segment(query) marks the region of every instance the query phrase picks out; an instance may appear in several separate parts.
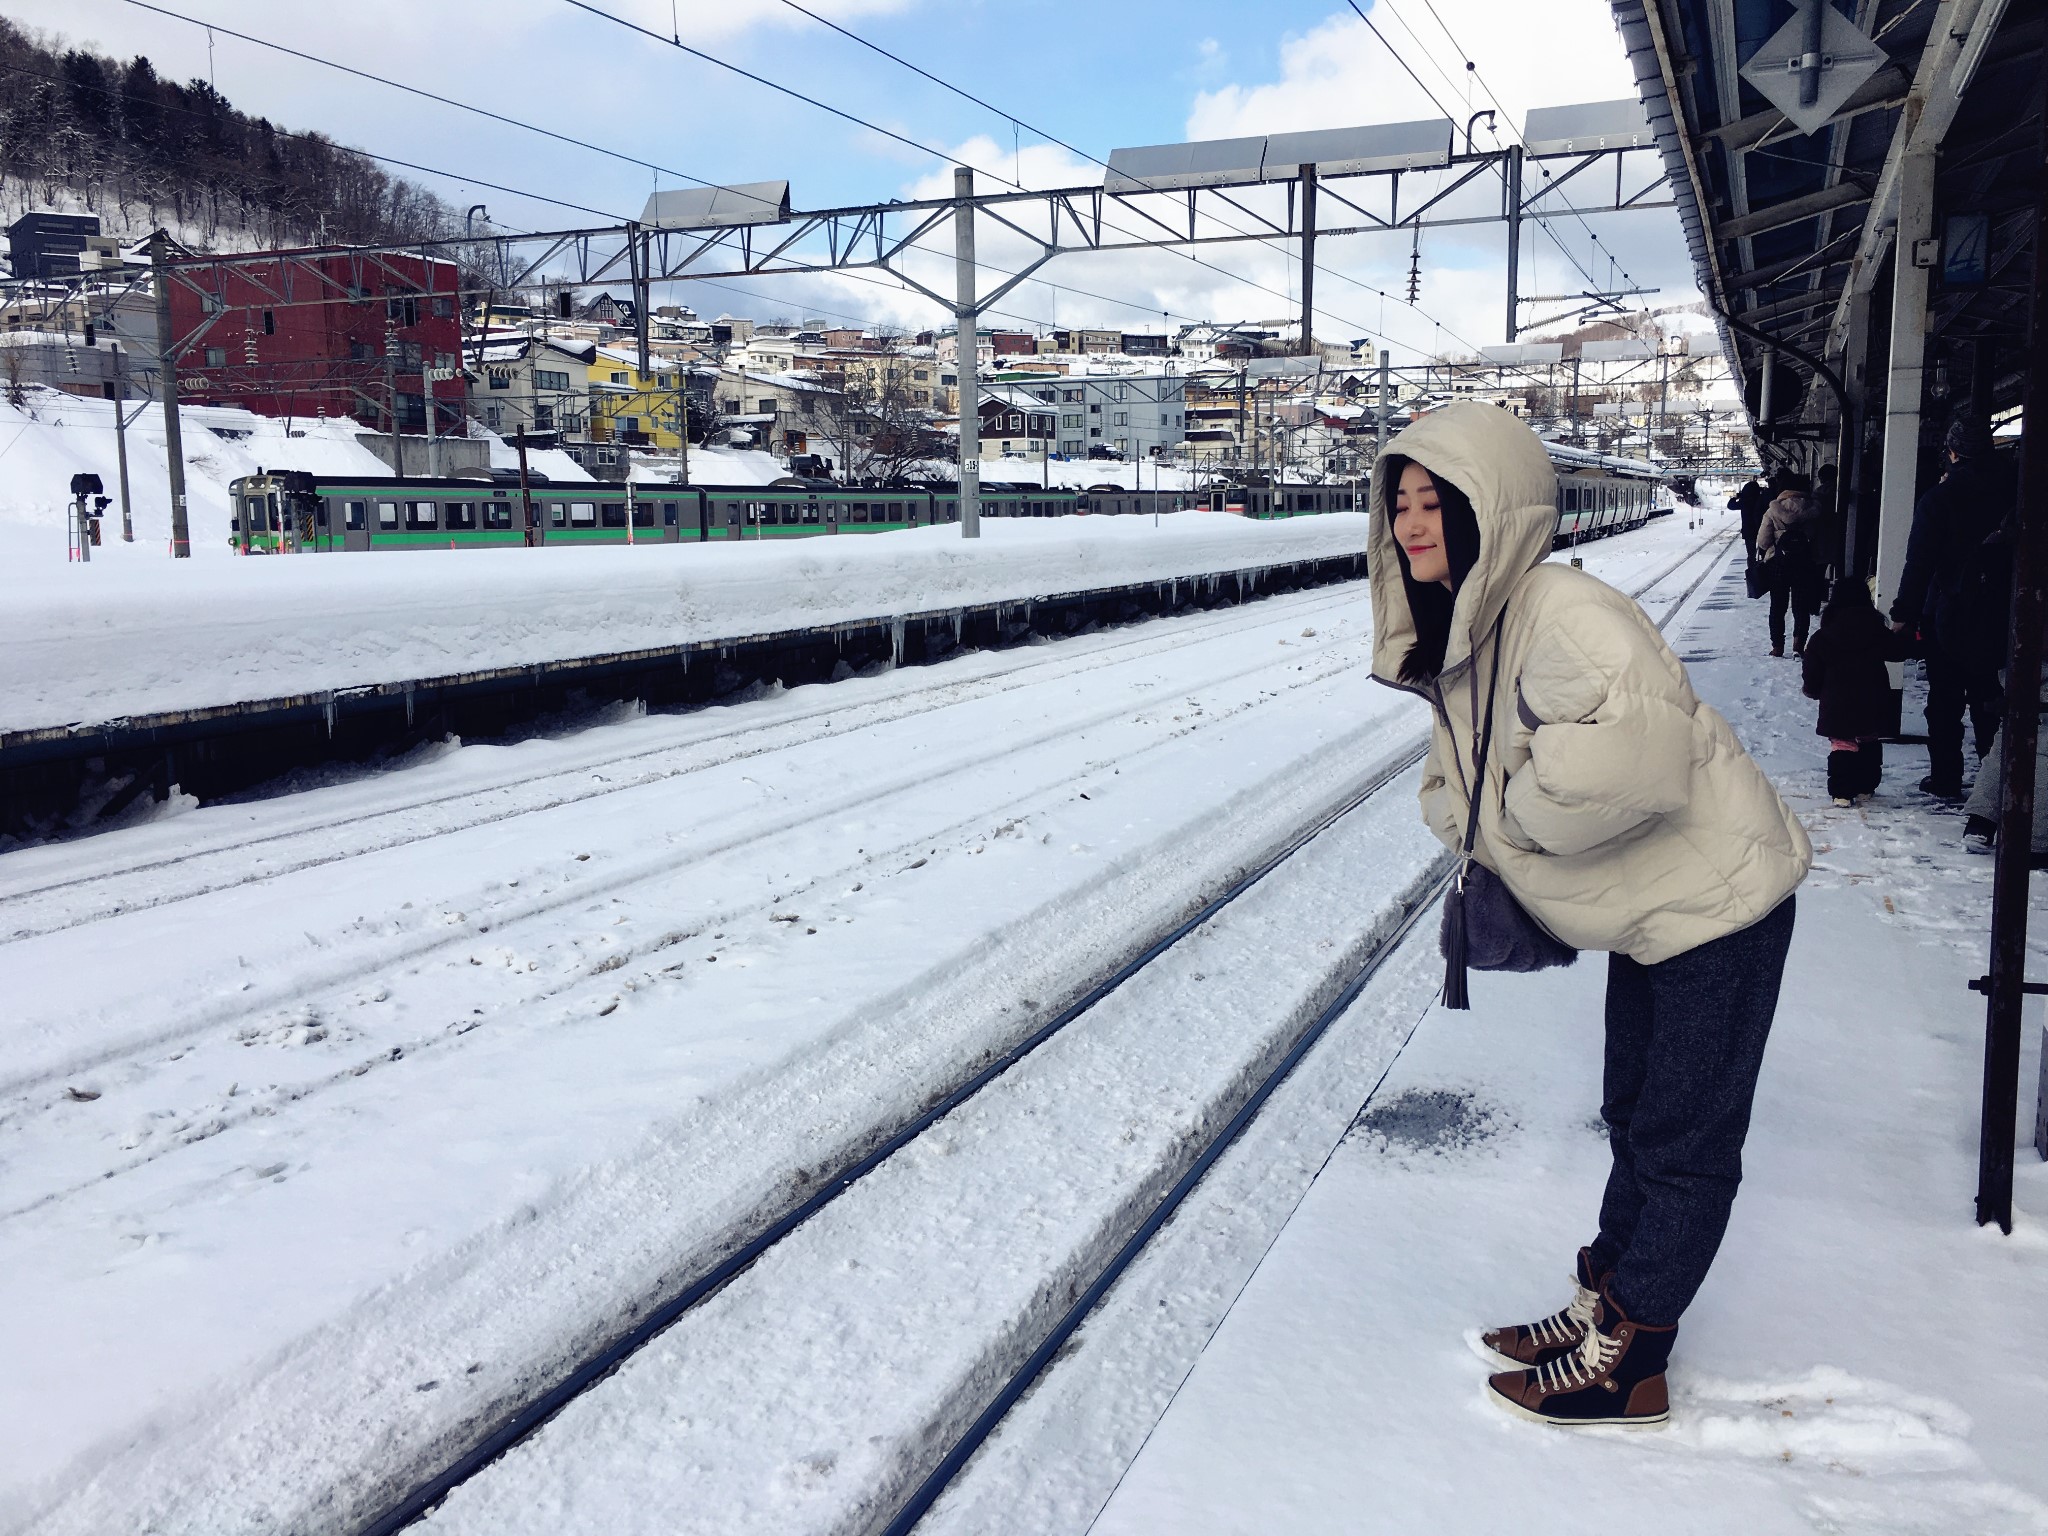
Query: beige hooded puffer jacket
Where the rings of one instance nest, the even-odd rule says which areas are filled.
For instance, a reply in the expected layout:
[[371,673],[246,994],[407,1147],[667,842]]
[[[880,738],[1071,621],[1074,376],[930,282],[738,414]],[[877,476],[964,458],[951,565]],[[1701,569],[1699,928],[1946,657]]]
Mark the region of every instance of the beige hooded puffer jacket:
[[[1694,695],[1682,665],[1634,601],[1576,568],[1548,561],[1556,520],[1555,473],[1537,437],[1513,415],[1492,405],[1461,402],[1417,420],[1387,445],[1467,493],[1481,530],[1479,559],[1458,590],[1442,674],[1428,696],[1437,713],[1420,795],[1425,822],[1454,851],[1463,845],[1477,724],[1498,644],[1501,656],[1493,733],[1474,851],[1546,930],[1576,948],[1619,952],[1653,964],[1750,925],[1776,908],[1803,880],[1812,858],[1808,836],[1719,714]],[[1392,465],[1383,457],[1373,473],[1369,554],[1375,625],[1373,675],[1394,687],[1415,634],[1392,531]]]

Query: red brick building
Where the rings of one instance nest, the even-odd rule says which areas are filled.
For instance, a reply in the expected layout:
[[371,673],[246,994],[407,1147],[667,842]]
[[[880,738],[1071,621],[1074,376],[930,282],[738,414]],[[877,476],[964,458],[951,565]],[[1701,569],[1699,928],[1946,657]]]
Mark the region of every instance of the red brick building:
[[[455,265],[406,255],[305,256],[282,252],[216,264],[181,266],[171,285],[173,334],[191,339],[177,367],[180,392],[194,402],[239,406],[268,416],[349,417],[388,432],[394,410],[400,431],[423,432],[430,389],[438,435],[462,430],[467,388],[461,370],[461,314]],[[423,375],[435,369],[453,374],[430,382]]]

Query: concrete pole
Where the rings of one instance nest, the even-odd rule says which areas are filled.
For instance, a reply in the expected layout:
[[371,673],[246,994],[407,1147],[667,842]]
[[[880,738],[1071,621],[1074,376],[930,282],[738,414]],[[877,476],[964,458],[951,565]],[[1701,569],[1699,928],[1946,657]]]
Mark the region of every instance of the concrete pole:
[[[430,479],[438,473],[435,417],[436,413],[433,372],[434,358],[423,339],[421,344],[423,400],[425,411],[425,473]],[[422,282],[426,312],[422,317],[423,322],[432,318],[433,283],[431,259],[426,250],[421,248]]]
[[980,537],[980,461],[974,213],[972,168],[958,167],[955,172],[956,308],[957,379],[959,388],[959,508],[962,538],[971,539]]
[[1523,147],[1514,144],[1506,151],[1506,211],[1507,236],[1505,341],[1512,345],[1518,338],[1518,278],[1521,237]]
[[1317,206],[1317,178],[1314,164],[1304,164],[1300,168],[1301,202],[1301,288],[1300,311],[1301,353],[1305,356],[1314,355],[1313,326],[1313,307]]
[[125,399],[126,383],[125,356],[117,340],[113,345],[116,391],[114,417],[116,436],[118,479],[122,518],[123,542],[134,542],[128,459],[125,442],[127,419]]
[[1895,239],[1892,314],[1880,485],[1876,596],[1879,612],[1887,611],[1898,591],[1918,486],[1925,330],[1929,273],[1913,264],[1914,244],[1932,235],[1935,156],[1931,149],[1905,155],[1901,168],[1899,208]]
[[169,237],[160,229],[151,240],[158,342],[160,386],[165,424],[165,437],[171,505],[171,553],[174,558],[189,558],[191,552],[176,370],[180,361],[175,353],[170,294],[169,257]]
[[1376,458],[1385,452],[1389,434],[1388,419],[1391,399],[1390,360],[1390,350],[1382,349],[1379,354]]

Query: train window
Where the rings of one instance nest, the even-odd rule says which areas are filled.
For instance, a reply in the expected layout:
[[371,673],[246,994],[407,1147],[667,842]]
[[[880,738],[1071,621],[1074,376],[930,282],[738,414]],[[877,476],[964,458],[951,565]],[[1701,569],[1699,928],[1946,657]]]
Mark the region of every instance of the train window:
[[597,509],[595,504],[587,503],[574,503],[569,505],[571,526],[586,527],[594,526],[597,518]]
[[512,512],[509,501],[495,499],[484,506],[484,524],[487,528],[501,530],[510,529],[512,525]]
[[632,523],[635,528],[650,528],[654,526],[655,509],[653,503],[635,502],[632,511]]
[[667,528],[676,528],[679,524],[679,512],[678,505],[673,502],[666,502],[662,504],[663,516],[663,526]]
[[265,527],[263,515],[263,499],[259,496],[244,497],[244,516],[241,523],[243,530],[251,532],[262,531]]
[[626,507],[624,502],[609,502],[601,504],[600,519],[602,526],[609,528],[624,528],[626,524]]
[[806,504],[803,510],[803,521],[807,524],[818,524],[821,519],[821,510],[819,502],[815,498]]
[[903,502],[890,502],[888,508],[890,522],[894,522],[903,520],[904,506]]
[[728,525],[737,525],[740,520],[741,508],[742,504],[735,500],[729,500],[724,503],[725,520]]
[[407,503],[406,525],[409,530],[434,530],[437,526],[437,505],[431,501],[414,501]]
[[847,516],[847,521],[865,524],[869,519],[869,511],[867,502],[854,502],[849,505]]
[[943,502],[943,516],[946,522],[958,521],[958,515],[957,502],[952,499],[948,499]]
[[398,508],[396,502],[386,501],[377,502],[379,528],[387,531],[398,528]]
[[344,502],[344,528],[349,531],[362,531],[366,529],[367,509],[367,502],[357,500]]
[[464,530],[475,529],[477,522],[477,510],[474,504],[450,502],[444,508],[444,526],[450,530]]
[[548,522],[550,526],[558,528],[565,527],[567,522],[567,508],[565,503],[548,503],[547,508]]

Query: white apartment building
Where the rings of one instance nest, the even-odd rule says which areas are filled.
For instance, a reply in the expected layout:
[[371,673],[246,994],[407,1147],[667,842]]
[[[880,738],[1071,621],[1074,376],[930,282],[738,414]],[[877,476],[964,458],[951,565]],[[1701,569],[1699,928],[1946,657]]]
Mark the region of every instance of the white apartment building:
[[1121,373],[1112,375],[1069,375],[1031,383],[1013,382],[988,386],[992,395],[1022,404],[1056,409],[1055,453],[1067,458],[1085,458],[1097,447],[1131,460],[1176,453],[1185,436],[1185,380],[1177,373]]

